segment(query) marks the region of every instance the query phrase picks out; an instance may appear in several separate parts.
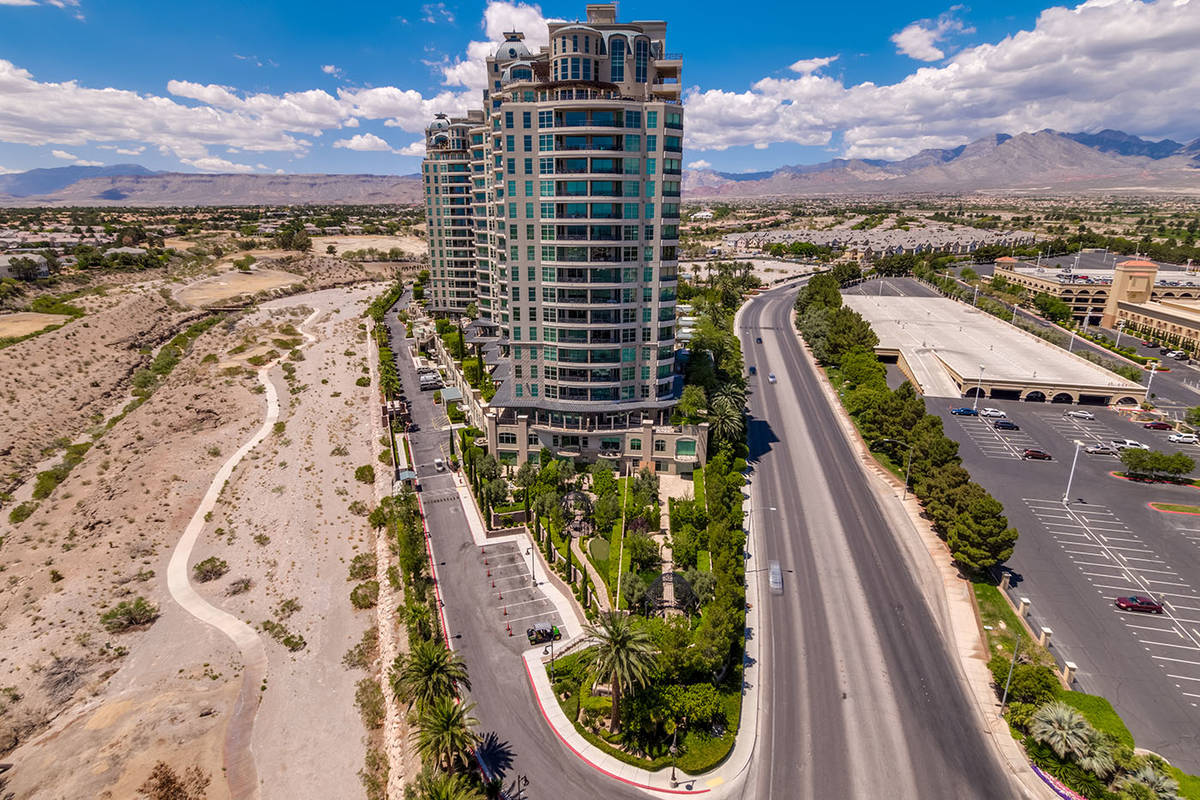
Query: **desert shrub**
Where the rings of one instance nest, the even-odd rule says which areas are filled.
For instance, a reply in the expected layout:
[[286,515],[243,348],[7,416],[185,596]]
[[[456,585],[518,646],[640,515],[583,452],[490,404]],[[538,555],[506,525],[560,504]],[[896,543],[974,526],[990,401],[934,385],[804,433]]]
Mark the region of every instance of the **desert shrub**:
[[370,378],[367,376],[360,376],[356,381],[356,386],[363,387],[370,387]]
[[226,591],[226,596],[232,596],[244,593],[250,589],[253,584],[251,578],[239,578],[230,583]]
[[359,584],[352,590],[350,598],[353,606],[357,609],[366,609],[373,608],[378,601],[379,583],[374,580],[368,580]]
[[11,524],[15,525],[19,524],[29,518],[37,507],[37,504],[32,502],[23,502],[12,508],[9,514],[9,520]]
[[357,468],[354,473],[355,479],[363,483],[370,484],[375,482],[375,471],[373,466],[369,465],[363,465]]
[[213,556],[199,562],[193,566],[193,570],[195,579],[200,582],[207,582],[218,579],[229,571],[228,563],[222,559]]
[[101,614],[101,622],[109,632],[121,632],[137,626],[149,624],[156,620],[159,614],[159,608],[148,601],[143,597],[139,596],[132,600],[122,601],[112,608]]
[[366,729],[373,730],[382,727],[385,715],[385,707],[382,689],[378,681],[368,677],[360,680],[356,686],[355,701]]
[[356,555],[352,560],[349,569],[349,580],[367,580],[375,577],[377,566],[376,557],[374,553],[367,552]]
[[[1008,700],[1013,703],[1023,703],[1035,706],[1040,706],[1057,698],[1062,689],[1054,670],[1049,667],[1030,663],[1017,663],[1013,669],[1008,694]],[[990,660],[988,666],[992,673],[998,693],[1002,692],[1008,675],[1010,660],[1001,655],[997,655]]]
[[210,779],[208,775],[195,765],[188,767],[181,776],[165,762],[159,761],[154,767],[150,775],[137,791],[150,800],[205,800]]
[[378,634],[376,628],[372,627],[364,631],[361,640],[347,651],[342,660],[342,664],[347,668],[369,669],[378,654]]
[[361,500],[354,500],[349,504],[348,509],[350,513],[356,516],[366,517],[370,512],[369,506]]

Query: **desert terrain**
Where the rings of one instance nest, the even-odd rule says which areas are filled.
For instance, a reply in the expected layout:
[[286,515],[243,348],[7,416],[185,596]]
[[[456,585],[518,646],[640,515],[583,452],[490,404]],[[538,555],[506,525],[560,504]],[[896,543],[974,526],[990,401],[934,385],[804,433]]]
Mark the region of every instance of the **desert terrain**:
[[[10,490],[0,517],[0,632],[0,759],[14,764],[5,789],[21,798],[130,798],[160,760],[178,772],[195,765],[212,778],[207,797],[229,797],[224,766],[241,761],[256,770],[263,797],[359,797],[366,738],[355,704],[355,686],[375,668],[371,651],[348,666],[342,660],[373,624],[375,611],[352,608],[347,568],[355,555],[376,549],[365,515],[374,503],[373,487],[354,480],[356,466],[380,463],[369,416],[373,411],[362,311],[384,284],[364,282],[372,273],[339,259],[310,256],[287,265],[309,291],[268,301],[202,325],[175,366],[132,408],[131,383],[173,335],[209,316],[176,298],[177,283],[158,280],[129,284],[76,299],[89,313],[57,329],[0,350],[0,384],[13,413],[0,420],[0,468]],[[251,632],[266,660],[260,675],[245,658],[245,649],[176,601],[181,591],[168,579],[171,557],[184,558],[187,589]],[[100,614],[141,599],[153,620],[106,627]],[[211,488],[216,501],[189,550],[180,551],[184,531]],[[32,476],[69,456],[73,466],[40,498]],[[237,458],[266,420],[271,396],[278,396],[278,416],[257,446]],[[28,512],[16,521],[9,514],[20,505]],[[202,582],[195,568],[203,561],[209,567]],[[233,464],[228,480],[213,479]]]

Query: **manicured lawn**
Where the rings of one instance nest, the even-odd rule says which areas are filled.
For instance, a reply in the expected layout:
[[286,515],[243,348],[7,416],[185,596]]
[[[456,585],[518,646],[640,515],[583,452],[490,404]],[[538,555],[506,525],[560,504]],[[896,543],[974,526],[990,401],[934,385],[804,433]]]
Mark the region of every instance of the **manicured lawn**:
[[1188,514],[1200,514],[1200,506],[1155,502],[1151,502],[1149,505],[1156,510],[1166,512],[1170,512]]
[[707,512],[704,476],[704,471],[702,467],[697,467],[693,473],[693,499],[700,501],[701,505]]
[[1168,771],[1170,775],[1178,781],[1180,786],[1179,795],[1187,800],[1200,800],[1200,776],[1191,775],[1183,772],[1174,766],[1168,766]]
[[[588,551],[589,558],[599,575],[606,579],[609,573],[610,565],[611,544],[608,540],[602,537],[593,537],[589,544]],[[607,584],[605,588],[607,591]]]
[[700,550],[697,554],[697,568],[703,572],[711,572],[712,568],[710,551],[706,550]]
[[987,636],[989,657],[1001,651],[1010,658],[1017,638],[1017,633],[1021,634],[1021,653],[1034,658],[1039,663],[1053,665],[1053,658],[1035,641],[1031,641],[1017,616],[1002,595],[998,586],[986,581],[973,581],[973,587],[983,626],[990,626],[990,630],[984,629]]
[[1074,691],[1065,691],[1059,696],[1062,701],[1079,710],[1095,728],[1111,736],[1118,741],[1132,748],[1134,744],[1134,738],[1108,700],[1102,697]]

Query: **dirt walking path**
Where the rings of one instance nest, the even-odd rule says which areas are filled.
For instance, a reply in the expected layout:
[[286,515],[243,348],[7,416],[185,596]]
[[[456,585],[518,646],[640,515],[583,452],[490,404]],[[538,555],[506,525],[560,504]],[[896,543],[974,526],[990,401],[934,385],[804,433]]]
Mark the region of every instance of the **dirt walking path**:
[[[259,798],[260,788],[254,758],[250,748],[254,719],[258,707],[261,685],[267,670],[267,657],[263,643],[254,629],[228,612],[215,607],[197,593],[190,582],[187,569],[190,557],[197,540],[226,483],[242,459],[271,433],[280,411],[278,394],[268,375],[272,362],[258,368],[258,379],[264,387],[267,400],[266,414],[262,426],[219,469],[176,546],[168,566],[167,584],[172,598],[192,616],[222,632],[235,644],[242,656],[244,667],[242,681],[232,717],[228,725],[224,749],[226,772],[230,795],[234,798]],[[303,329],[321,313],[318,308],[301,324],[300,330],[306,339],[305,347],[315,341],[315,337]]]

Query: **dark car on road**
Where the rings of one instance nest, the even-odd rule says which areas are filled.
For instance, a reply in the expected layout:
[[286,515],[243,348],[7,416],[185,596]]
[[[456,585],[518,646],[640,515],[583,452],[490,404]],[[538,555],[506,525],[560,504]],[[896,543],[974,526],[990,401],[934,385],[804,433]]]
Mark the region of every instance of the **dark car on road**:
[[1161,604],[1149,597],[1136,596],[1119,597],[1115,599],[1115,605],[1120,609],[1126,611],[1136,611],[1150,613],[1162,614],[1164,610]]
[[527,636],[530,644],[533,645],[544,643],[552,640],[555,641],[561,640],[562,636],[561,632],[557,626],[546,623],[536,623],[535,625],[527,629]]
[[1152,421],[1144,424],[1142,428],[1153,430],[1172,430],[1173,426],[1168,423],[1161,421]]
[[969,407],[959,407],[957,408],[953,408],[949,411],[952,415],[973,416],[978,416],[978,412],[974,409]]
[[1020,426],[1006,419],[1001,419],[993,422],[993,427],[998,430],[1003,430],[1016,431],[1020,430]]
[[756,343],[761,344],[763,341],[761,336],[757,336],[759,337],[756,337]]
[[751,365],[748,367],[748,371],[749,375],[753,376],[757,374],[757,370],[755,365]]
[[1052,456],[1046,451],[1036,448],[1026,448],[1023,452],[1022,458],[1036,460],[1052,460]]

